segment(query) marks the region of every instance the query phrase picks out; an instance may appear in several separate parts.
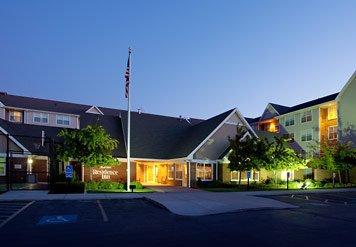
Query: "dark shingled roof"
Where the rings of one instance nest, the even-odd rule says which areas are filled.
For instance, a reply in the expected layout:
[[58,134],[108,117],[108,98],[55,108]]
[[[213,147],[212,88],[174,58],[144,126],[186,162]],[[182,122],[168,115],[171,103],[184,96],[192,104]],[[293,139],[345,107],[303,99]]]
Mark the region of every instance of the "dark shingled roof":
[[251,118],[245,117],[246,121],[250,124],[259,122],[261,118],[261,116],[255,118]]
[[[131,149],[132,157],[144,158],[169,159],[186,157],[188,155],[233,111],[231,110],[204,121],[196,119],[190,120],[190,123],[184,119],[147,114],[139,114],[135,112],[131,112]],[[122,112],[122,122],[124,127],[125,141],[127,134],[127,112]]]
[[275,110],[281,115],[282,115],[287,112],[289,112],[287,111],[291,108],[290,107],[277,104],[273,103],[270,103]]
[[307,108],[312,106],[317,105],[328,102],[334,100],[335,100],[339,93],[335,93],[330,95],[329,95],[313,100],[300,104],[290,107],[288,111],[284,113],[286,113],[293,112],[302,109]]
[[[165,116],[143,113],[131,112],[131,156],[137,158],[168,159],[187,157],[231,112],[235,109],[232,109],[207,120],[197,119],[191,119],[187,120],[183,118]],[[113,138],[119,140],[119,148],[113,152],[116,157],[126,157],[127,119],[127,111],[103,107],[98,107],[105,115],[85,113],[92,105],[86,105],[50,100],[27,97],[5,94],[0,94],[0,101],[6,106],[44,111],[66,113],[79,115],[81,128],[91,124],[97,123],[103,126]],[[30,135],[40,137],[43,129],[47,137],[60,141],[57,135],[62,128],[38,125],[21,124],[13,123],[1,120],[0,125],[12,135]],[[30,150],[34,143],[26,145],[22,144]]]

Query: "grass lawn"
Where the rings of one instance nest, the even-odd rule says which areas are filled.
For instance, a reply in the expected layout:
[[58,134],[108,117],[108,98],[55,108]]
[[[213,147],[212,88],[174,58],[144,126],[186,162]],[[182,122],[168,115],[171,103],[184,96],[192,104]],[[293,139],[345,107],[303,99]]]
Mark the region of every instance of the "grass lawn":
[[[130,192],[125,191],[127,190],[112,189],[108,189],[106,190],[103,189],[99,190],[87,190],[87,193],[132,193]],[[153,190],[148,188],[145,188],[141,189],[135,189],[134,188],[133,193],[149,193],[156,192]]]

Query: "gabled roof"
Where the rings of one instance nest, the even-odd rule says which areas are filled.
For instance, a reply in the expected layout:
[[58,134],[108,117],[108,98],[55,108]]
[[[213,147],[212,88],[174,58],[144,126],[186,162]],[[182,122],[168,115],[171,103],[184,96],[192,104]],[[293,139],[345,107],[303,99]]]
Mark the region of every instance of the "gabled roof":
[[286,106],[273,103],[268,103],[281,115],[287,112],[289,112],[287,111],[291,108],[287,106]]

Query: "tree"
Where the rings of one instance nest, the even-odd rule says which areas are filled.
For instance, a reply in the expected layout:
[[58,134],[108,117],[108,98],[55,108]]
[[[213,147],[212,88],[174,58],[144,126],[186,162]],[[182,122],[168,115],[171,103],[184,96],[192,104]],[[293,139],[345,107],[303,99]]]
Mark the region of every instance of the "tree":
[[306,160],[296,153],[292,148],[288,147],[287,143],[285,139],[281,137],[275,136],[274,138],[274,142],[269,145],[268,155],[268,159],[265,164],[264,169],[271,171],[276,175],[276,171],[291,170],[296,170],[306,168]]
[[250,136],[245,128],[238,126],[237,129],[237,133],[234,139],[229,137],[230,147],[231,150],[229,156],[229,169],[233,171],[239,171],[239,184],[241,184],[241,171],[259,170],[263,166],[267,159],[267,151],[269,148],[265,139],[254,138]]
[[119,163],[112,155],[113,150],[117,147],[118,141],[110,137],[110,136],[102,126],[96,124],[94,125],[89,125],[83,129],[77,130],[64,129],[59,132],[58,136],[63,139],[63,143],[59,146],[57,150],[58,154],[58,159],[64,162],[67,162],[72,159],[76,160],[78,163],[91,168],[91,167],[99,165],[106,166],[117,164]]
[[335,173],[337,172],[339,177],[339,182],[342,183],[341,172],[346,172],[349,182],[349,173],[352,168],[356,166],[356,150],[352,147],[350,143],[330,142],[322,142],[314,147],[317,155],[310,161],[310,165],[314,168],[324,169]]
[[286,140],[281,137],[275,136],[273,142],[269,142],[267,138],[254,138],[250,136],[246,136],[247,130],[242,127],[238,127],[235,139],[229,138],[231,153],[230,151],[229,158],[230,161],[229,166],[230,170],[236,171],[240,171],[239,184],[241,183],[241,171],[256,170],[264,169],[273,171],[275,175],[277,170],[292,170],[304,168],[306,167],[306,161],[296,153],[293,149],[288,147]]

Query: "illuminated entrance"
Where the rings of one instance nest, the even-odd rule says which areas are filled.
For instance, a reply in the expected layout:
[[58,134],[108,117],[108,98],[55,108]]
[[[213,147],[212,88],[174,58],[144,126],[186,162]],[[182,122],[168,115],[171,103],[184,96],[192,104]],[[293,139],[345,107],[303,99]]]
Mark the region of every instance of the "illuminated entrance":
[[187,173],[187,165],[184,163],[177,164],[179,163],[149,162],[136,162],[136,180],[140,182],[145,185],[158,185],[187,186],[187,182],[188,178]]

